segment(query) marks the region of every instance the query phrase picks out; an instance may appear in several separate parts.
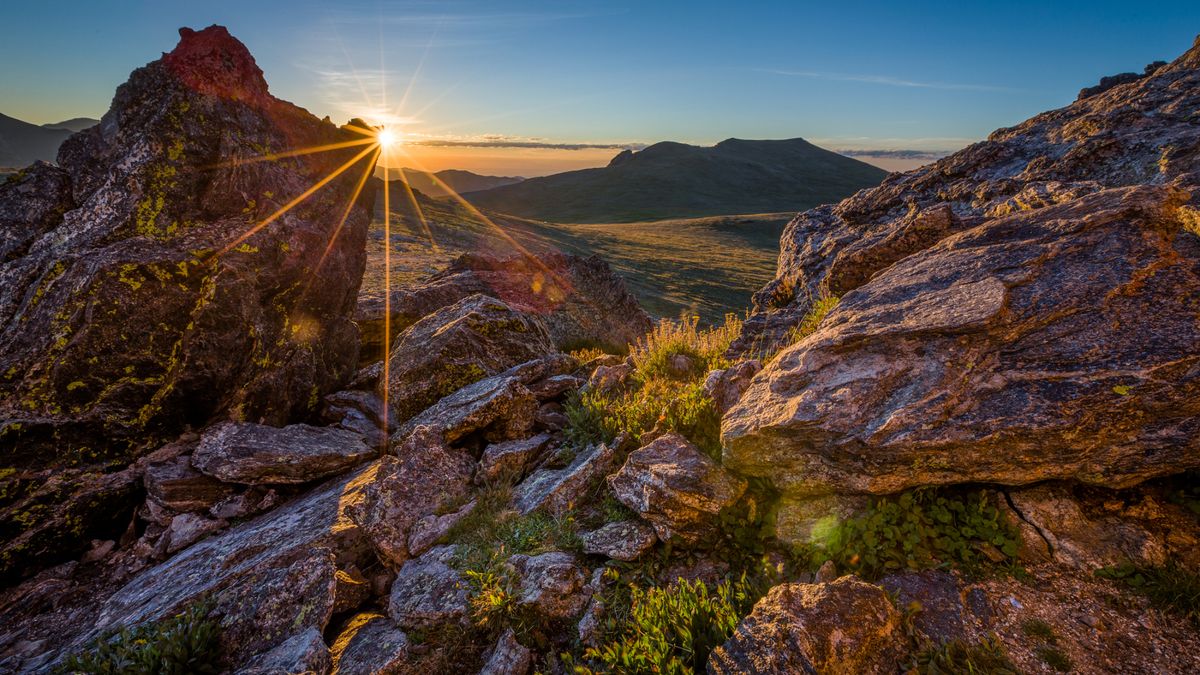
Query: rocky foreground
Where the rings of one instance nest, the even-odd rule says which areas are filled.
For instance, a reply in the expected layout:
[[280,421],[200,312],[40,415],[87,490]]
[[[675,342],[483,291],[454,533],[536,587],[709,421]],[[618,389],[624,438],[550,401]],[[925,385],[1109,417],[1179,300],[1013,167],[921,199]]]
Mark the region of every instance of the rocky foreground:
[[246,164],[229,160],[354,137],[272,97],[245,46],[215,27],[183,35],[177,50],[132,74],[100,126],[68,141],[57,166],[39,163],[0,188],[0,457],[1,526],[0,672],[481,673],[580,672],[844,673],[1197,672],[1200,663],[1200,265],[1200,43],[1176,61],[1084,91],[1080,100],[836,205],[800,214],[785,233],[778,279],[760,293],[750,320],[706,331],[688,322],[655,326],[600,259],[470,255],[419,285],[393,291],[388,339],[378,299],[359,299],[367,210],[351,201],[355,179],[335,180],[303,206],[243,240],[238,237],[358,151]]

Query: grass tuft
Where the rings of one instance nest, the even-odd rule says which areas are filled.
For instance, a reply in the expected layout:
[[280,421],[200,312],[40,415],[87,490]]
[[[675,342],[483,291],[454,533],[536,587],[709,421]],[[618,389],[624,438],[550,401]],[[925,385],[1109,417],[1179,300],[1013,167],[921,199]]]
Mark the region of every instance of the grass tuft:
[[906,672],[919,675],[1017,675],[1019,671],[1009,658],[1000,641],[995,636],[989,636],[974,644],[958,640],[927,648],[918,654]]
[[1141,567],[1131,563],[1103,568],[1096,571],[1097,576],[1121,582],[1136,591],[1146,596],[1154,606],[1187,619],[1195,625],[1200,627],[1200,575],[1193,571],[1184,568],[1174,561],[1170,561],[1166,565],[1159,567]]
[[[589,391],[571,398],[564,408],[569,423],[565,431],[568,441],[579,448],[594,443],[608,443],[624,432],[637,441],[650,430],[679,433],[715,458],[720,456],[720,415],[711,399],[703,389],[703,379],[710,370],[730,366],[723,353],[741,330],[741,320],[729,314],[723,327],[700,329],[695,317],[682,319],[678,322],[664,321],[643,340],[631,348],[635,371],[627,390],[611,392]],[[673,358],[681,355],[686,356],[691,366],[684,372],[678,372],[672,365]]]
[[81,653],[69,656],[59,673],[91,673],[99,675],[174,675],[216,673],[222,671],[218,666],[220,656],[218,643],[219,629],[217,619],[210,617],[211,608],[206,604],[200,603],[173,617],[154,623],[130,629],[126,628],[102,637]]
[[789,344],[794,344],[806,338],[815,333],[820,324],[824,319],[838,304],[840,300],[837,296],[817,298],[808,312],[798,325],[789,330]]

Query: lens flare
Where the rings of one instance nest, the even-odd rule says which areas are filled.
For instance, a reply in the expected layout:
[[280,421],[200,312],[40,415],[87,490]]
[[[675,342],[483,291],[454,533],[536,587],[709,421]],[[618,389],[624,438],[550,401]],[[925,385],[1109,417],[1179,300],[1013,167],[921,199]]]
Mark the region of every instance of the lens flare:
[[376,139],[379,146],[386,148],[392,147],[399,143],[400,140],[399,135],[394,131],[386,128],[380,130],[377,135]]

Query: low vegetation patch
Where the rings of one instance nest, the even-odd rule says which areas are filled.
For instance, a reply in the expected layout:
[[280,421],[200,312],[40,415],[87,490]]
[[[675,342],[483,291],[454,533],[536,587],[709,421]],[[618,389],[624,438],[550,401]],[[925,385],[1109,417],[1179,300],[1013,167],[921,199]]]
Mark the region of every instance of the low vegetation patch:
[[578,446],[601,442],[610,442],[623,432],[637,440],[653,429],[679,433],[716,458],[720,453],[720,416],[710,397],[703,390],[703,379],[710,370],[730,366],[724,354],[731,342],[740,332],[742,322],[733,315],[727,315],[725,324],[711,329],[700,329],[697,317],[684,318],[677,322],[665,320],[629,351],[636,369],[627,387],[615,392],[590,391],[570,399],[564,409],[570,425],[564,430],[569,441]]
[[906,669],[906,673],[920,675],[1018,675],[1019,671],[1009,658],[1000,640],[993,636],[988,636],[977,643],[955,640],[939,645],[930,646],[920,651]]
[[1095,572],[1097,576],[1118,581],[1147,597],[1156,607],[1176,614],[1190,621],[1196,626],[1200,626],[1200,575],[1193,571],[1184,568],[1172,561],[1161,567],[1145,567],[1129,563],[1100,569]]
[[482,572],[494,568],[496,564],[515,554],[537,554],[552,551],[581,551],[581,545],[573,513],[557,517],[538,511],[523,516],[510,508],[512,487],[506,480],[482,487],[476,494],[477,507],[450,531],[445,539],[458,545],[458,551],[453,562],[457,568],[466,572]]
[[1073,668],[1073,664],[1068,656],[1058,648],[1058,638],[1053,629],[1048,623],[1040,619],[1028,619],[1021,623],[1022,632],[1037,643],[1036,652],[1037,656],[1052,669],[1058,672],[1070,672]]
[[843,522],[831,522],[817,530],[817,543],[800,548],[797,554],[809,557],[813,565],[832,559],[843,572],[852,572],[868,579],[875,579],[892,572],[952,565],[969,573],[979,573],[990,567],[1003,567],[1010,571],[1017,571],[1015,562],[1019,547],[1019,535],[982,491],[956,495],[950,491],[919,489],[893,497],[878,499],[862,515]]
[[80,653],[67,658],[60,672],[69,673],[81,672],[102,675],[178,675],[216,673],[221,672],[218,663],[220,655],[218,645],[219,627],[216,619],[210,616],[210,607],[206,604],[197,604],[176,616],[151,624],[108,634]]
[[634,584],[621,585],[617,571],[611,569],[606,572],[613,585],[605,597],[605,627],[603,644],[585,651],[579,665],[567,654],[562,659],[579,675],[598,673],[630,674],[637,673],[683,674],[703,672],[710,652],[730,638],[741,618],[747,614],[766,589],[742,577],[734,582],[728,580],[711,586],[701,581],[679,580],[671,586],[642,588]]

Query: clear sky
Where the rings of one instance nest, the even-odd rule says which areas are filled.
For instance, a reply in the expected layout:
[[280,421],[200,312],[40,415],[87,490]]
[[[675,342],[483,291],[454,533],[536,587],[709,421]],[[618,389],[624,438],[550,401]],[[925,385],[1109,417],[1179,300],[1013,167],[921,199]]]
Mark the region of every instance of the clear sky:
[[355,115],[398,125],[410,143],[442,143],[422,150],[431,169],[454,167],[527,175],[603,163],[617,151],[610,147],[562,149],[444,147],[446,143],[631,145],[666,140],[708,144],[727,138],[806,138],[831,149],[953,150],[1043,110],[1068,104],[1079,89],[1109,75],[1184,52],[1200,30],[1200,1],[1127,2],[880,2],[592,1],[307,2],[303,0],[42,2],[3,0],[0,4],[0,112],[36,123],[102,114],[127,73],[175,46],[178,27],[222,24],[250,47],[276,95],[340,122]]

